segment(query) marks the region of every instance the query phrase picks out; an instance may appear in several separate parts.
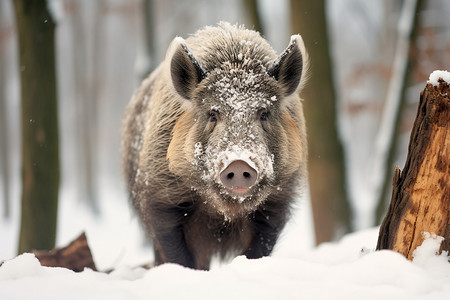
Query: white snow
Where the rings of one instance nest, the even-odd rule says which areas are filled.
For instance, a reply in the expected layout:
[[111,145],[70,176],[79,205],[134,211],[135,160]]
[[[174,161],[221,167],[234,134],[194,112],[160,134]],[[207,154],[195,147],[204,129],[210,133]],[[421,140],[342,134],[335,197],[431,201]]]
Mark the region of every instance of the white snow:
[[440,273],[445,278],[446,267],[449,261],[448,258],[448,251],[443,251],[439,255],[439,250],[440,246],[444,239],[444,238],[433,233],[423,232],[424,239],[425,239],[421,246],[416,249],[413,253],[413,261],[418,265],[425,268],[432,268],[434,273],[439,276]]
[[250,147],[245,148],[232,144],[222,151],[210,146],[207,147],[205,153],[207,160],[206,164],[207,168],[206,172],[211,172],[205,174],[205,181],[212,180],[219,182],[220,178],[220,173],[232,162],[236,160],[243,160],[259,173],[259,177],[265,176],[270,177],[273,173],[273,156],[268,154],[265,147],[260,144],[254,145],[253,149],[249,150]]
[[434,86],[438,86],[439,84],[439,79],[441,79],[450,84],[450,72],[449,72],[446,70],[435,70],[430,74],[429,79],[426,83],[430,83]]
[[[311,208],[308,200],[301,208],[308,219],[307,226],[302,226],[306,216],[294,218],[299,225],[289,229],[290,237],[282,237],[273,256],[255,261],[239,257],[230,263],[216,267],[210,272],[193,271],[174,265],[165,265],[148,271],[132,267],[148,261],[150,249],[144,247],[137,223],[125,206],[119,203],[125,201],[125,192],[119,195],[115,184],[100,189],[109,193],[100,197],[101,215],[92,215],[91,210],[78,200],[76,185],[61,194],[58,230],[58,247],[66,244],[83,230],[87,230],[88,240],[98,267],[103,270],[113,266],[117,269],[109,275],[88,270],[78,274],[65,269],[41,267],[33,256],[28,254],[7,261],[0,269],[0,299],[179,299],[201,299],[205,298],[222,299],[390,299],[446,299],[450,293],[450,269],[447,254],[436,255],[442,238],[427,233],[428,239],[414,252],[414,262],[409,262],[400,255],[389,251],[373,252],[379,229],[365,230],[346,236],[337,243],[327,243],[311,250],[312,230]],[[243,10],[223,8],[223,2],[211,1],[211,7],[199,11],[188,2],[175,6],[158,4],[157,25],[156,62],[161,61],[169,41],[176,33],[184,36],[203,25],[216,23],[215,18],[237,22]],[[369,22],[362,23],[358,17],[341,18],[345,11],[350,12],[347,1],[328,1],[341,9],[331,8],[339,19],[354,23],[335,27],[339,41],[336,45],[344,45],[348,57],[378,57],[377,46],[371,43],[386,35],[367,32],[366,28],[374,28],[379,20],[384,21],[382,6],[375,1],[357,5],[358,12],[367,7],[363,15]],[[289,2],[263,0],[267,36],[273,40],[278,53],[284,49],[286,37],[289,33]],[[20,181],[12,181],[12,220],[0,219],[0,261],[14,256],[17,246],[19,221]],[[123,85],[111,84],[115,78],[109,76],[102,94],[108,103],[122,103],[117,100],[127,101],[129,92]],[[10,110],[18,111],[18,68],[13,64],[7,64],[8,84]],[[373,114],[360,114],[355,130],[346,135],[356,140],[355,136],[374,136],[366,133],[376,124]],[[357,91],[353,98],[363,100],[379,86],[372,79],[356,85]],[[61,19],[59,48],[64,49],[73,44],[73,33],[68,32],[68,22]],[[105,34],[110,45],[123,45],[134,54],[134,34],[124,43],[115,29],[111,34]],[[428,82],[437,85],[439,76],[450,83],[448,71],[437,71],[432,73]],[[99,123],[110,132],[117,132],[106,120],[118,121],[108,112]],[[372,211],[367,196],[358,194],[357,201],[363,206],[363,211]],[[19,159],[13,155],[11,176],[18,179]],[[108,66],[129,66],[109,54],[107,58]],[[7,44],[14,54],[6,57],[9,62],[17,62],[15,40]],[[62,81],[62,90],[67,94],[71,93],[71,76]],[[102,141],[102,148],[113,154],[111,144]],[[59,51],[70,55],[61,58],[71,67],[70,51]],[[362,157],[362,163],[350,168],[358,171],[368,158]],[[369,220],[359,209],[354,207],[361,220]],[[113,158],[100,164],[110,166],[118,160]],[[358,47],[348,47],[351,43],[345,40],[358,40]],[[104,72],[104,74],[130,74],[126,69],[121,72]],[[68,159],[68,170],[79,160]],[[363,154],[371,151],[361,151],[363,143],[359,142],[355,147]],[[66,182],[72,182],[73,175],[65,173]],[[12,16],[3,10],[2,21]],[[239,1],[231,1],[231,7],[239,7]],[[352,189],[363,186],[365,182],[353,185]],[[129,28],[116,23],[115,28]],[[131,55],[119,51],[123,58]],[[219,11],[221,16],[214,15],[211,11]],[[18,145],[15,134],[11,141]],[[356,175],[354,179],[370,177]],[[343,36],[342,27],[349,33]],[[349,65],[349,61],[344,59],[342,64]],[[65,134],[74,141],[73,134]],[[311,235],[305,238],[303,230]],[[194,11],[195,18],[191,18],[190,12]],[[71,97],[64,96],[68,104]],[[11,6],[8,0],[2,5]],[[114,11],[114,18],[121,17]],[[129,26],[134,32],[136,26]],[[121,105],[107,105],[111,108]],[[244,40],[240,44],[251,43]]]
[[217,267],[209,271],[196,271],[172,264],[163,265],[150,270],[134,269],[124,266],[110,274],[99,273],[88,269],[78,274],[61,268],[41,267],[33,254],[25,254],[8,261],[0,268],[0,299],[181,299],[350,299],[428,299],[447,298],[450,293],[450,268],[447,253],[437,254],[442,239],[432,235],[415,251],[414,261],[410,262],[399,254],[391,251],[373,251],[379,229],[375,228],[346,236],[338,243],[322,245],[315,249],[302,251],[283,256],[277,255],[256,260],[249,260],[242,256],[238,257],[228,264]]

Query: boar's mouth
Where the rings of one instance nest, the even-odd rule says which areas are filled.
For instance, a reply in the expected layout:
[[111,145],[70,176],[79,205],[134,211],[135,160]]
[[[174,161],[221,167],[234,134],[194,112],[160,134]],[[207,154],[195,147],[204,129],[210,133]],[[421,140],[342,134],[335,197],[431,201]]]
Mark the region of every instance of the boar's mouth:
[[271,186],[266,178],[265,178],[250,187],[239,187],[239,186],[231,188],[224,187],[222,184],[215,183],[213,187],[215,195],[221,196],[217,199],[225,205],[238,205],[242,209],[247,211],[256,209],[256,206],[263,202],[273,190]]
[[229,189],[229,192],[233,195],[239,196],[246,195],[250,189],[250,188],[245,187],[241,187],[237,186],[239,187],[235,187],[231,189]]
[[249,188],[235,188],[231,190],[223,187],[220,183],[215,183],[213,186],[213,192],[209,191],[209,200],[211,205],[220,213],[228,219],[233,219],[240,216],[244,216],[256,210],[267,198],[273,191],[269,183],[265,177],[261,181]]
[[258,209],[261,204],[265,202],[268,197],[276,190],[276,186],[272,185],[272,180],[266,177],[262,177],[259,181],[249,188],[241,188],[227,189],[220,183],[216,181],[212,182],[199,181],[200,178],[193,179],[191,182],[191,189],[201,196],[201,205],[205,205],[216,212],[225,217],[225,219],[230,220],[248,215]]

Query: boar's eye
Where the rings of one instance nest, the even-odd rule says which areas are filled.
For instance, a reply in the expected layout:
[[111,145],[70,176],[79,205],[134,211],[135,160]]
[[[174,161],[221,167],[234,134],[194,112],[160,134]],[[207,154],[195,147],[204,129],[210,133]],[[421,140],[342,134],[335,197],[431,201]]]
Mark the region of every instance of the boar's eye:
[[268,112],[266,110],[262,110],[260,113],[259,120],[265,122],[263,121],[268,121]]
[[219,117],[219,113],[216,111],[210,111],[209,116],[209,121],[211,122],[215,122],[213,123],[217,122]]

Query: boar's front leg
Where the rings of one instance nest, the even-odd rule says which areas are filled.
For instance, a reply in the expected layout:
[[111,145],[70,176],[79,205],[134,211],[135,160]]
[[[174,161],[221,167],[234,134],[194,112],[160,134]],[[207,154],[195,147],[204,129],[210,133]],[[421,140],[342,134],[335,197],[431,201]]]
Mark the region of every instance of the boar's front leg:
[[277,203],[266,203],[263,208],[258,209],[254,214],[252,221],[254,225],[255,233],[249,247],[245,250],[244,255],[250,259],[255,259],[270,255],[278,239],[280,233],[286,223],[288,216],[288,209],[282,205],[277,207]]
[[160,204],[152,206],[150,220],[153,233],[154,248],[155,256],[155,265],[159,265],[165,263],[176,263],[191,268],[195,268],[195,262],[192,255],[187,246],[183,228],[184,222],[183,222],[185,213],[189,210],[189,205],[182,205],[173,206]]

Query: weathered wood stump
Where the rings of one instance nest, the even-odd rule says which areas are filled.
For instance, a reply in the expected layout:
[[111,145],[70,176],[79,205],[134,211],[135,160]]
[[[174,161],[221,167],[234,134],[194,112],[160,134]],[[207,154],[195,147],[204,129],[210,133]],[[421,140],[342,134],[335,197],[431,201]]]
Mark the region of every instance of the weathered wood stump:
[[83,271],[86,267],[96,271],[96,267],[94,262],[92,256],[86,237],[85,233],[82,233],[78,238],[71,242],[68,246],[61,248],[56,248],[52,250],[48,251],[33,251],[33,252],[40,262],[41,266],[58,267],[63,267],[74,271],[79,272]]
[[[403,171],[397,167],[394,175],[392,196],[389,208],[381,226],[378,239],[377,250],[384,249],[389,249],[399,252],[412,261],[413,251],[423,243],[423,232],[434,233],[445,238],[441,246],[441,250],[450,250],[450,109],[450,92],[449,83],[440,78],[437,85],[428,83],[420,96],[420,102],[415,122],[411,134],[407,158]],[[445,77],[450,77],[450,73],[444,73]]]

